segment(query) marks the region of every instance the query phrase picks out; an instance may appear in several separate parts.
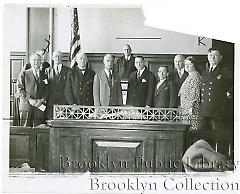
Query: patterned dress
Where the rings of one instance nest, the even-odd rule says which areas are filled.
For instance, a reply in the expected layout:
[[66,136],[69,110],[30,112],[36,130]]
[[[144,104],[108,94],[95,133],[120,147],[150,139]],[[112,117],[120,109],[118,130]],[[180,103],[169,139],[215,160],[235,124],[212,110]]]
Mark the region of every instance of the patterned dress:
[[178,95],[180,96],[180,103],[182,108],[187,110],[187,111],[191,110],[191,118],[190,116],[191,122],[190,120],[191,125],[191,129],[196,130],[198,126],[197,117],[198,119],[199,108],[200,100],[200,96],[201,78],[200,74],[196,71],[197,72],[190,73],[186,79],[183,83],[181,87]]

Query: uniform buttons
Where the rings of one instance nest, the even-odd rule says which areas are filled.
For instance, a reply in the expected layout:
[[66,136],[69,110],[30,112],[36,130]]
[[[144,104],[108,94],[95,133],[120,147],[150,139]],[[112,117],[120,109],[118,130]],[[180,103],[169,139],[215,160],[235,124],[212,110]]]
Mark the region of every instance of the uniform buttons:
[[208,101],[211,101],[211,99],[208,99]]
[[203,91],[204,91],[203,87],[202,90]]
[[211,93],[208,94],[211,95]]
[[87,98],[86,100],[88,101],[90,99]]
[[212,82],[210,82],[210,85],[212,85]]
[[203,96],[204,96],[204,94],[200,94]]
[[211,90],[211,87],[208,89]]
[[204,86],[205,84],[206,83],[201,84]]
[[200,101],[203,102],[203,100]]
[[79,94],[82,95],[82,93]]

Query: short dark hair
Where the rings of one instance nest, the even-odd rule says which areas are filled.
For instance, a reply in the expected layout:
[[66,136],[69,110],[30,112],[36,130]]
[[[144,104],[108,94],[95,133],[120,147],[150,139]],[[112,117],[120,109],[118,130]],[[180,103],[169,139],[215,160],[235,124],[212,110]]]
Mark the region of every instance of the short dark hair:
[[160,65],[158,69],[162,67],[167,69],[167,73],[168,71],[169,73],[168,66],[164,64],[162,65]]
[[208,52],[211,53],[213,51],[218,51],[221,56],[222,54],[222,50],[218,47],[212,47],[208,49]]
[[144,57],[142,56],[137,56],[134,58],[141,58],[144,62]]

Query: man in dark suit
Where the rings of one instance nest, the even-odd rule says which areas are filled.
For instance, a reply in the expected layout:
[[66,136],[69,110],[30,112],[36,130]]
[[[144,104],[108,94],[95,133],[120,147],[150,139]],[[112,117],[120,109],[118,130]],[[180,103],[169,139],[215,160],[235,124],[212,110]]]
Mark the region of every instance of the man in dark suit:
[[222,55],[219,49],[214,48],[210,48],[208,54],[208,59],[210,66],[210,68],[203,72],[202,76],[201,95],[200,110],[199,117],[200,115],[199,122],[199,130],[216,130],[220,131],[225,130],[233,130],[233,74],[226,65],[222,63]]
[[45,123],[45,117],[46,101],[48,93],[47,84],[47,78],[44,72],[40,69],[41,65],[41,56],[37,54],[33,54],[32,56],[31,54],[30,60],[31,68],[27,70],[23,70],[20,74],[17,81],[17,91],[20,98],[19,108],[20,114],[20,125],[23,126],[37,126],[37,125]]
[[135,106],[140,107],[149,107],[153,106],[154,102],[155,81],[155,76],[153,73],[146,69],[145,64],[144,58],[141,56],[139,56],[135,58],[135,66],[138,70],[130,74],[128,85],[127,100],[127,105]]
[[119,58],[113,69],[114,71],[114,73],[118,73],[122,81],[123,80],[128,80],[130,74],[135,71],[137,70],[134,64],[135,59],[133,55],[131,54],[132,50],[130,46],[131,45],[126,44],[124,47],[124,55]]
[[104,70],[100,73],[95,75],[94,80],[93,88],[94,104],[96,106],[107,106],[122,105],[122,94],[121,81],[119,75],[113,72],[113,58],[111,54],[106,54],[103,61],[104,65]]
[[[178,94],[179,91],[183,82],[184,82],[188,75],[188,74],[184,69],[184,61],[185,59],[183,55],[179,54],[177,54],[174,58],[174,67],[175,67],[173,71],[169,77],[170,81],[171,79],[176,88],[176,93]],[[177,96],[177,106],[180,106],[180,98],[181,97]]]
[[76,61],[73,67],[72,66],[72,71],[69,73],[68,78],[66,84],[66,88],[65,92],[67,100],[69,104],[75,104],[79,105],[92,106],[94,105],[93,96],[93,82],[95,74],[95,72],[91,69],[90,69],[88,61],[87,56],[84,52],[78,52],[76,56]]
[[177,97],[176,88],[172,81],[168,80],[168,74],[169,76],[168,67],[165,65],[161,65],[158,70],[158,75],[159,81],[156,86],[155,93],[155,107],[162,108],[176,108],[177,106]]
[[67,67],[62,64],[62,53],[59,51],[55,51],[52,56],[53,62],[53,67],[50,67],[46,69],[46,72],[48,84],[49,93],[47,101],[47,117],[48,119],[52,119],[53,117],[53,105],[62,105],[67,104],[67,103],[64,91],[65,91],[65,85],[68,73],[70,70],[71,69]]

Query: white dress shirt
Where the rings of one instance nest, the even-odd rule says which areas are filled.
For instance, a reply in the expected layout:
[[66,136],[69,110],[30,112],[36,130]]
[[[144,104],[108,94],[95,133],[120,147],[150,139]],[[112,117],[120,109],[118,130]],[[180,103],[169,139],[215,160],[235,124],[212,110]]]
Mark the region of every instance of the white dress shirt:
[[127,60],[131,60],[130,59],[131,56],[125,56],[126,61]]
[[112,75],[112,70],[110,70],[104,69],[105,72],[108,78],[109,78],[109,73],[110,71]]
[[180,69],[182,70],[178,70],[178,74],[180,78],[181,78],[184,73],[184,68]]
[[58,64],[60,65],[56,65],[55,64],[54,69],[56,73],[56,74],[60,74],[62,68],[62,64]]
[[142,69],[137,71],[137,75],[138,74],[141,76],[145,69],[145,67]]

